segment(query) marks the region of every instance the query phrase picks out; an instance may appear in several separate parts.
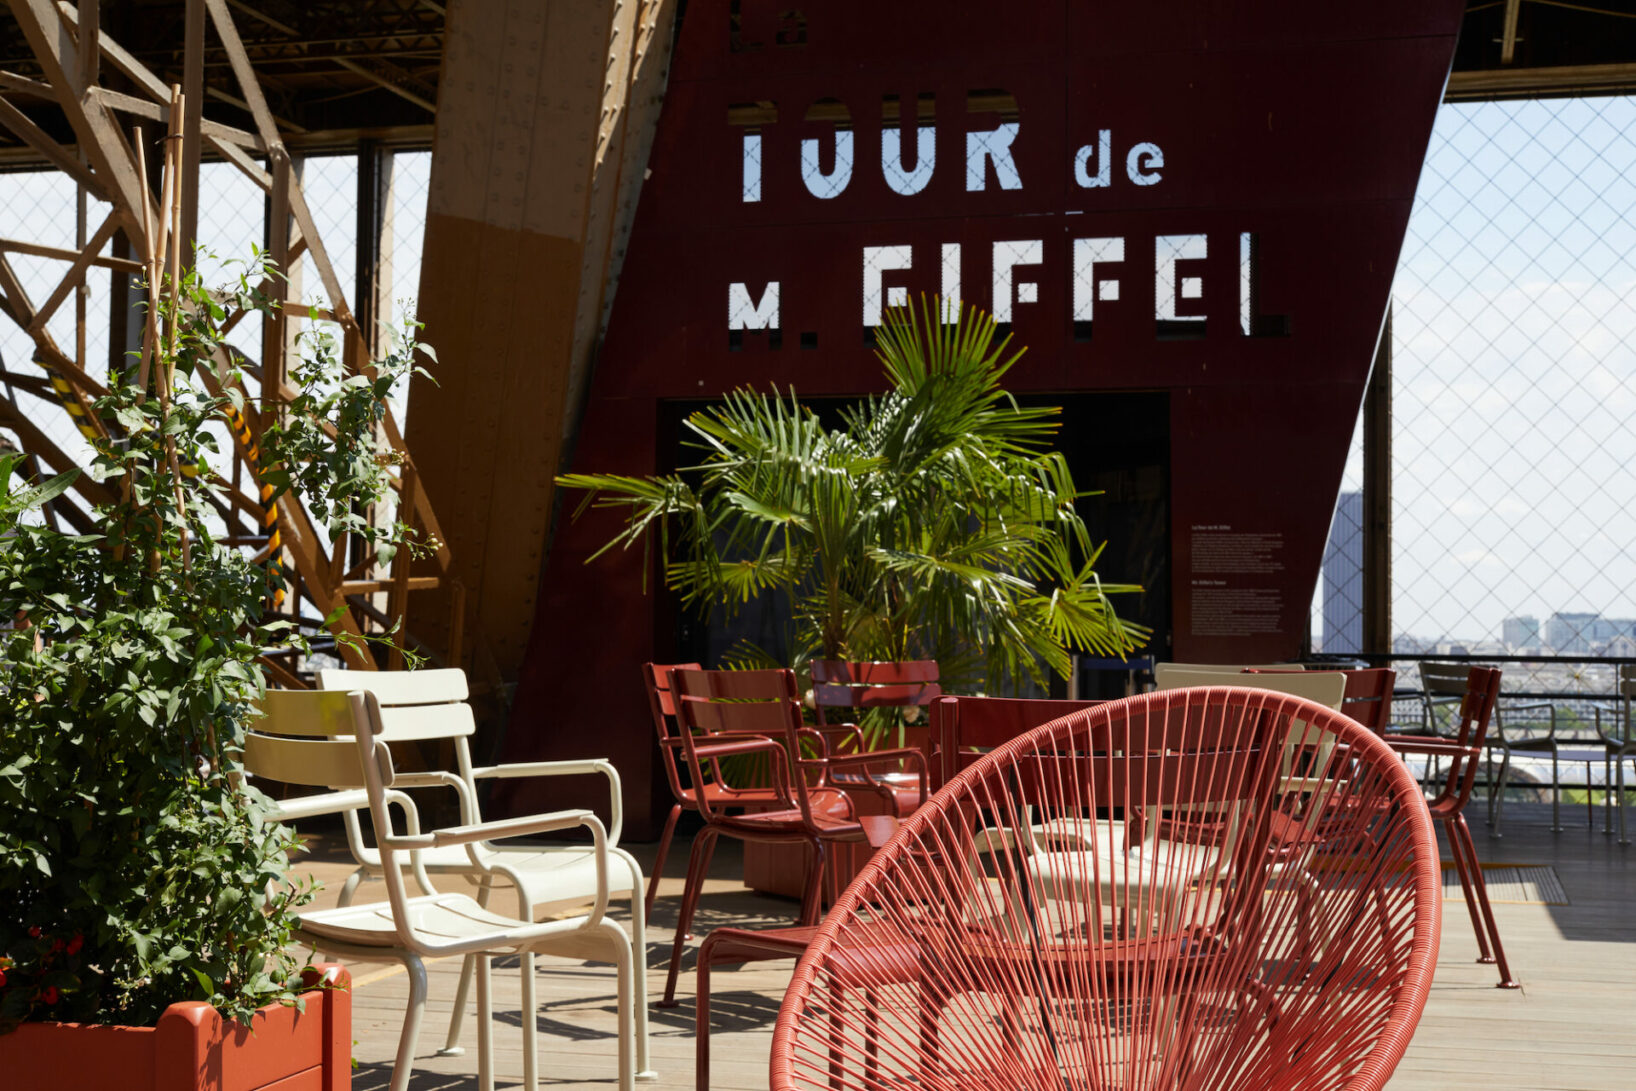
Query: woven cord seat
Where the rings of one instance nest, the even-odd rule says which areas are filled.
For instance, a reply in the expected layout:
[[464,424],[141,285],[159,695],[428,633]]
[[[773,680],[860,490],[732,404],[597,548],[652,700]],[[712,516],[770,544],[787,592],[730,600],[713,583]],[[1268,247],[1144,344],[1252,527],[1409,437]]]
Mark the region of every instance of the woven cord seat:
[[[1214,686],[1143,695],[1066,716],[1005,744],[964,770],[904,824],[847,889],[807,945],[780,1011],[772,1051],[771,1088],[1117,1088],[1122,1089],[1381,1088],[1404,1052],[1426,1001],[1436,956],[1441,893],[1436,842],[1419,787],[1385,743],[1363,726],[1317,703],[1270,691]],[[1209,821],[1220,836],[1166,839],[1165,832]],[[883,933],[899,938],[878,958]],[[1290,777],[1291,767],[1324,772]]]

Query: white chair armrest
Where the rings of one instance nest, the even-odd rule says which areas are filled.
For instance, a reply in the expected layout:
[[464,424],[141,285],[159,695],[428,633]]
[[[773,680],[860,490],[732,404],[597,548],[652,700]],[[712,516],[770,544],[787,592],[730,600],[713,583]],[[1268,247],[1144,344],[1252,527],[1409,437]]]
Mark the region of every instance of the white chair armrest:
[[506,837],[549,832],[579,826],[593,828],[595,833],[602,833],[601,824],[593,812],[587,809],[575,809],[440,829],[428,835],[436,847],[465,844]]
[[512,779],[543,776],[601,774],[608,780],[610,795],[610,819],[607,832],[607,840],[610,845],[618,845],[622,832],[623,821],[622,806],[622,783],[617,769],[606,759],[585,759],[541,762],[511,763],[473,768],[472,773],[474,779]]
[[270,817],[276,821],[285,822],[321,815],[369,808],[367,792],[361,789],[343,791],[337,791],[273,802]]
[[593,858],[596,872],[596,890],[593,908],[584,927],[594,926],[603,919],[609,898],[608,879],[608,838],[602,823],[591,810],[575,809],[443,829],[418,838],[396,839],[402,843],[389,846],[395,848],[440,847],[452,845],[465,845],[474,862],[488,871],[488,864],[479,858],[476,846],[491,839],[547,832],[583,826],[591,832],[594,844]]

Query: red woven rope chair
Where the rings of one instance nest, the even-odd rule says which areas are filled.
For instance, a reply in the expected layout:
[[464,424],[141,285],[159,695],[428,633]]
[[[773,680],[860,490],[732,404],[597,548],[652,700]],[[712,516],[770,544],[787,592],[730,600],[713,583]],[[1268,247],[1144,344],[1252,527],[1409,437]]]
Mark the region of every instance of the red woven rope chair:
[[1458,720],[1453,739],[1390,735],[1384,739],[1399,753],[1422,756],[1449,765],[1429,805],[1431,817],[1443,824],[1479,948],[1478,962],[1496,964],[1500,979],[1497,987],[1510,989],[1521,987],[1510,971],[1497,928],[1480,863],[1463,812],[1473,789],[1479,762],[1484,756],[1488,729],[1500,693],[1501,671],[1495,668],[1471,667],[1460,703]]
[[708,780],[707,766],[729,756],[754,757],[767,762],[777,801],[769,810],[735,815],[707,793],[697,797],[706,825],[694,839],[662,1005],[672,1006],[683,948],[717,837],[724,835],[744,840],[807,846],[811,861],[798,920],[803,925],[817,923],[828,845],[836,842],[882,844],[895,827],[895,817],[860,817],[846,792],[823,785],[835,770],[864,767],[873,761],[903,759],[919,763],[924,780],[924,758],[919,751],[892,751],[847,755],[829,755],[822,734],[804,725],[793,672],[786,670],[719,671],[676,669],[670,675],[689,774],[697,784]]
[[642,671],[663,763],[674,801],[663,828],[646,893],[646,914],[651,915],[660,880],[677,823],[683,810],[700,811],[699,795],[703,794],[720,810],[768,807],[780,802],[776,789],[762,785],[733,785],[724,779],[718,761],[707,761],[701,764],[702,781],[683,776],[682,767],[687,764],[681,730],[676,721],[675,701],[670,686],[670,672],[674,669],[701,669],[698,663],[674,664],[645,663]]
[[[937,759],[930,770],[934,787],[939,787],[957,772],[980,758],[984,753],[1052,720],[1102,703],[1097,701],[940,696],[930,703],[932,739]],[[695,1002],[696,1088],[708,1089],[710,1081],[710,984],[712,968],[719,965],[799,958],[819,930],[815,925],[753,930],[730,928],[714,929],[699,948]],[[917,950],[910,939],[885,928],[868,937],[877,967],[889,957],[903,980],[916,980]]]
[[[1402,1056],[1425,1003],[1435,963],[1441,895],[1435,841],[1420,789],[1388,746],[1366,728],[1320,705],[1270,691],[1210,687],[1142,695],[1073,714],[1009,742],[964,770],[902,826],[838,900],[798,965],[776,1023],[771,1088],[1065,1088],[1381,1088]],[[1270,852],[1275,815],[1350,815],[1350,828],[1333,827],[1298,869]],[[1162,842],[1155,817],[1212,810],[1232,833],[1222,843]],[[1287,776],[1286,749],[1321,735],[1323,747],[1346,752],[1345,777]],[[1046,831],[1053,867],[1040,867],[1039,831]],[[1298,929],[1296,903],[1310,910]]]

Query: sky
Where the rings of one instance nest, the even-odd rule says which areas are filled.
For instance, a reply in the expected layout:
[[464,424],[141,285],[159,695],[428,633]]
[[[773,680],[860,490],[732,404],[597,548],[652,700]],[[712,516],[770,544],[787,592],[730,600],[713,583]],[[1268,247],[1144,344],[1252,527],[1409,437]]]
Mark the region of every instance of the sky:
[[[1431,638],[1498,639],[1503,618],[1573,610],[1636,618],[1636,358],[1636,99],[1605,98],[1452,105],[1440,109],[1393,290],[1393,632]],[[1343,488],[1361,488],[1361,448],[1356,437]]]

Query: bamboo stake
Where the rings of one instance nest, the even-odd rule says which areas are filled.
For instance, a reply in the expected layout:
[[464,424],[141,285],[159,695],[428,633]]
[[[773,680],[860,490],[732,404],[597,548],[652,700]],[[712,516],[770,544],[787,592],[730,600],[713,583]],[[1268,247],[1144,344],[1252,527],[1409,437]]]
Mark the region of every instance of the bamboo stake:
[[[172,85],[170,128],[166,142],[166,191],[169,195],[167,232],[169,268],[168,349],[164,365],[161,392],[162,404],[168,413],[174,379],[180,311],[180,269],[183,241],[182,222],[182,187],[180,175],[183,161],[184,97],[180,85]],[[174,436],[166,435],[165,448],[178,511],[181,554],[184,577],[190,572],[190,538],[185,493],[176,453]]]

